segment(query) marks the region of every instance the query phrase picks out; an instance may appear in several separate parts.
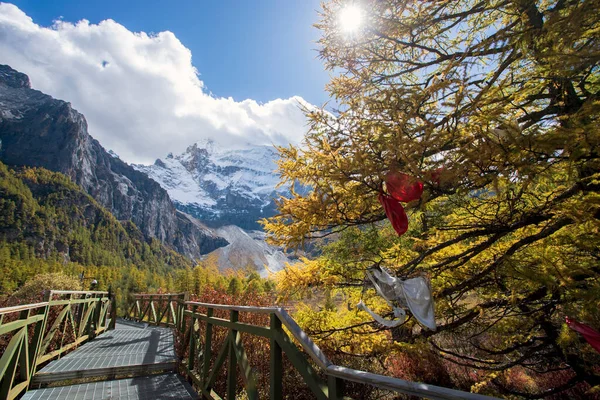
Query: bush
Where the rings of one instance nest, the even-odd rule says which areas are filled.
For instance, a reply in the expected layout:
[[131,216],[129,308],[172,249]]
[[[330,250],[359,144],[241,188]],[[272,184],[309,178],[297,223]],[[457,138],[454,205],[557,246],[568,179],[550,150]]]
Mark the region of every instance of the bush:
[[45,290],[83,290],[80,281],[75,277],[66,275],[62,273],[46,273],[35,276],[5,300],[3,307],[21,304],[28,304],[43,301]]

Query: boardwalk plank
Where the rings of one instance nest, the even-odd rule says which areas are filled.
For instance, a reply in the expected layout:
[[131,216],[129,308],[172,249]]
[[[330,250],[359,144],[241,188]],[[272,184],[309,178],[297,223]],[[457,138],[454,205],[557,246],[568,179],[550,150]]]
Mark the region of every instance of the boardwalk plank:
[[166,374],[91,383],[34,390],[29,390],[21,400],[111,400],[124,399],[133,400],[170,399],[197,399],[198,397],[188,383],[178,375],[172,373]]
[[[68,380],[92,377],[102,377],[103,381],[48,388],[28,391],[22,399],[26,400],[78,400],[131,399],[135,400],[156,399],[194,399],[198,398],[191,386],[178,375],[172,373],[176,365],[176,357],[174,349],[174,339],[172,329],[148,326],[149,324],[118,320],[115,329],[104,333],[60,359],[51,362],[39,371],[32,384],[48,383],[61,384]],[[114,376],[135,376],[125,379],[114,380]]]

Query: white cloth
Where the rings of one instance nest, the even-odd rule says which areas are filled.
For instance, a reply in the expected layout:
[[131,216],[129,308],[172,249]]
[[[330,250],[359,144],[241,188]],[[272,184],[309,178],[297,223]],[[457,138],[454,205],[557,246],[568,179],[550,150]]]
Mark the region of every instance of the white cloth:
[[405,322],[406,314],[404,310],[396,307],[393,308],[394,312],[394,316],[399,319],[394,320],[390,320],[386,319],[375,313],[361,300],[357,305],[357,308],[365,311],[370,314],[373,319],[380,324],[389,328],[393,328]]
[[392,276],[385,270],[373,270],[372,274],[367,271],[367,275],[373,284],[378,294],[383,297],[393,310],[396,320],[389,320],[385,319],[371,311],[361,300],[357,307],[367,312],[379,323],[388,327],[394,327],[399,325],[404,322],[406,316],[404,310],[394,305],[393,300],[397,302],[403,307],[408,308],[419,323],[431,330],[435,331],[437,327],[435,322],[434,305],[429,285],[427,281],[424,277],[419,277],[403,280]]

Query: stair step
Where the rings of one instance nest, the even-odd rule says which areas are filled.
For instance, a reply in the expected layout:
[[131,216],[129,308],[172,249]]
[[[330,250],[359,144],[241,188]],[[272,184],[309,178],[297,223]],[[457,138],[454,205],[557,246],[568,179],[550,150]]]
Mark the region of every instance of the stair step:
[[119,399],[144,400],[156,399],[161,400],[181,399],[186,400],[195,400],[199,397],[182,377],[173,373],[166,374],[89,383],[27,391],[21,400],[103,400],[108,399],[115,400]]
[[57,372],[38,373],[33,377],[32,382],[33,387],[40,384],[57,383],[86,378],[106,378],[103,380],[109,380],[113,379],[117,376],[140,376],[162,372],[170,372],[175,370],[176,366],[176,360],[160,363],[121,366],[101,368],[78,370],[63,371]]

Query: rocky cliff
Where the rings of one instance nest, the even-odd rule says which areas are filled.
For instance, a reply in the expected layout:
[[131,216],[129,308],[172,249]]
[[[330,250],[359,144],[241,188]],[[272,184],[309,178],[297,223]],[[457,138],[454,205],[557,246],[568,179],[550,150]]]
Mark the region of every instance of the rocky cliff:
[[147,239],[156,238],[188,257],[195,258],[227,244],[226,240],[216,235],[197,220],[175,209],[166,191],[156,182],[109,153],[94,139],[89,135],[85,118],[71,107],[70,103],[55,99],[31,88],[28,77],[3,64],[0,68],[0,160],[9,165],[42,167],[65,174],[120,220],[129,220],[136,224]]

